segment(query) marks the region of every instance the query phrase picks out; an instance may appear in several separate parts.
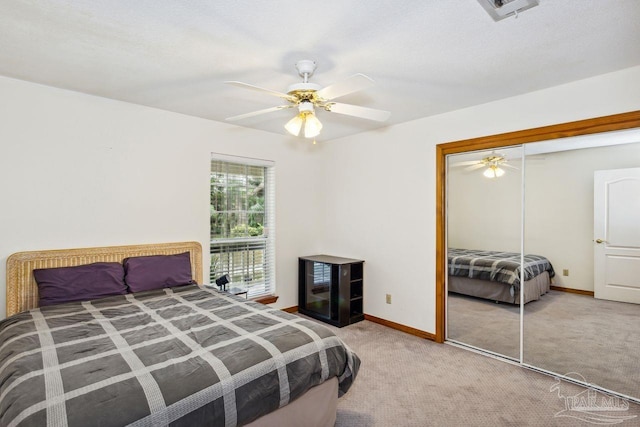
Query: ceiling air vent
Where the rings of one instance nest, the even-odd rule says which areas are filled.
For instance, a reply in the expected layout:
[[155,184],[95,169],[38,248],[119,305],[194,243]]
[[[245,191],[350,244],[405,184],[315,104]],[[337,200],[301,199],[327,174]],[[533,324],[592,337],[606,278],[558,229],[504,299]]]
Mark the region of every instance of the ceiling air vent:
[[516,16],[523,11],[529,9],[539,4],[539,0],[477,0],[480,4],[495,21],[501,20],[511,16]]

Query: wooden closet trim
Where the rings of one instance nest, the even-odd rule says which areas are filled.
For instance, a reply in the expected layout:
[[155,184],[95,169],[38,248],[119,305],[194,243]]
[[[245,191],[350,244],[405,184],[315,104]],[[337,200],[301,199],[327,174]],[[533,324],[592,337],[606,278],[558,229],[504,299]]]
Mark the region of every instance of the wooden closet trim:
[[451,154],[504,147],[567,137],[614,131],[640,127],[640,110],[630,112],[565,123],[488,136],[456,141],[436,145],[436,328],[435,341],[442,343],[445,339],[445,280],[446,264],[445,231],[446,205],[445,201],[446,169],[446,156]]

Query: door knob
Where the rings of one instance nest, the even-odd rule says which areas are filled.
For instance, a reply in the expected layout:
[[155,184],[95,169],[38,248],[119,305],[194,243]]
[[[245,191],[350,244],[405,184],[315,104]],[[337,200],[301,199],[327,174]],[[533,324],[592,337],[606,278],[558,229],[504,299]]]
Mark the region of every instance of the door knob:
[[604,243],[605,241],[601,239],[597,239],[594,241],[598,244]]

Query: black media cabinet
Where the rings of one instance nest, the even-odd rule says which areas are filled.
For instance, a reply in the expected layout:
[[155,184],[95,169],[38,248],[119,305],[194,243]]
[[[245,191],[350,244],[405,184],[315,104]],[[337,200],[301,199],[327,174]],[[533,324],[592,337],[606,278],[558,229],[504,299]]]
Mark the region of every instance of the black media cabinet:
[[299,293],[298,312],[336,326],[341,327],[364,320],[363,305],[363,260],[351,259],[325,255],[299,257]]

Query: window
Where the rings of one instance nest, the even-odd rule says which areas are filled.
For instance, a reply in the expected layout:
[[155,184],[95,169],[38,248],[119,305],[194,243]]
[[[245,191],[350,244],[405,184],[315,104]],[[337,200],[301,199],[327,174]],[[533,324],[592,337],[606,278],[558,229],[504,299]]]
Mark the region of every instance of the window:
[[210,283],[224,274],[229,274],[232,287],[246,288],[249,299],[274,293],[275,287],[275,178],[275,167],[270,162],[212,154],[210,181],[210,222],[211,230],[210,253],[211,260]]

